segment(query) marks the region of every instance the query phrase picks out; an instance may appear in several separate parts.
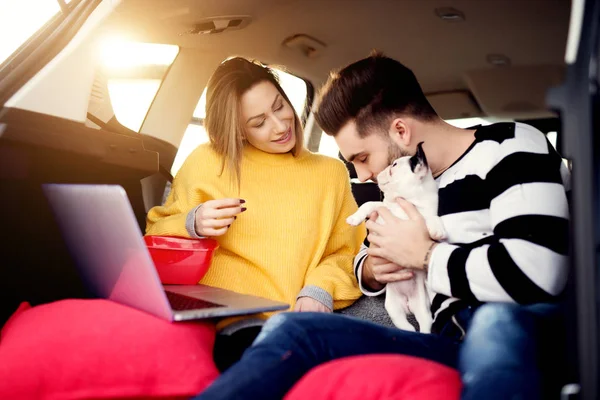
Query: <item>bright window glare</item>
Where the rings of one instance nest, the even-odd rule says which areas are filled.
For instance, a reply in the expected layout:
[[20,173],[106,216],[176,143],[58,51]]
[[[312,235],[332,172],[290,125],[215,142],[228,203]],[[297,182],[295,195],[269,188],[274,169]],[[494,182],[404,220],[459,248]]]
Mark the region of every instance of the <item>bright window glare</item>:
[[[178,150],[171,169],[171,173],[174,177],[181,167],[185,160],[194,149],[201,144],[208,142],[208,136],[204,127],[196,123],[191,123],[187,127],[179,146]],[[201,96],[193,113],[193,118],[204,119],[206,115],[206,87]]]
[[299,78],[283,71],[274,69],[279,78],[281,87],[289,98],[292,105],[299,117],[301,117],[304,110],[305,102],[306,102],[307,90],[306,82]]
[[555,131],[550,131],[552,132],[548,132],[546,135],[549,141],[556,150],[557,142],[557,132]]
[[117,119],[122,125],[138,133],[147,112],[157,92],[161,82],[159,79],[110,79],[108,82],[108,89],[111,103]]
[[53,0],[0,0],[0,64],[4,61],[38,30],[61,10],[57,1]]
[[318,152],[324,155],[326,155],[334,158],[338,158],[339,148],[333,136],[328,135],[324,132],[322,132],[321,139],[319,145]]
[[101,56],[104,67],[117,69],[130,68],[152,65],[160,65],[167,66],[171,64],[174,60],[179,51],[179,47],[174,45],[147,43],[129,42],[116,39],[106,39],[101,46]]
[[[556,131],[551,131],[546,133],[546,136],[549,142],[550,142],[556,151],[557,148],[557,142],[558,136]],[[566,167],[570,169],[570,164],[567,158],[562,158],[563,162],[564,163]]]
[[172,166],[171,173],[174,176],[183,164],[185,160],[194,149],[201,144],[208,142],[208,136],[203,126],[193,124],[189,124],[185,132]]
[[[168,66],[173,62],[179,51],[179,47],[174,45],[132,42],[125,40],[120,40],[116,37],[112,37],[102,40],[100,47],[101,61],[108,79],[108,91],[116,119],[124,126],[138,133],[150,106],[161,84],[162,77],[135,79],[137,72],[136,68],[140,68],[140,76],[144,66],[164,66],[165,73]],[[117,78],[111,78],[111,73],[119,70],[128,70],[127,75],[133,77],[129,79]]]
[[205,88],[195,109],[193,113],[193,117],[196,118],[201,118],[201,119],[205,118],[206,114],[206,88]]
[[467,128],[478,125],[487,125],[490,123],[486,120],[481,118],[475,117],[473,118],[451,119],[444,121],[447,122],[447,123],[459,128]]

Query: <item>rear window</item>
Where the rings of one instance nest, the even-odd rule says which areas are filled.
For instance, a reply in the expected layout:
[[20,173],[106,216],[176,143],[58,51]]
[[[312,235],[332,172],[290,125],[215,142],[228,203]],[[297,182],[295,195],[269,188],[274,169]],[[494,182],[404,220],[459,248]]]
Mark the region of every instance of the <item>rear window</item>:
[[[20,48],[23,44],[45,25],[62,13],[60,2],[56,0],[1,0],[0,5],[0,65]],[[70,8],[71,0],[64,0],[67,12]]]
[[102,44],[101,53],[102,73],[106,79],[106,83],[111,104],[116,118],[120,124],[134,131],[139,132],[148,111],[170,66],[175,59],[179,51],[179,47],[175,45],[135,42],[107,39]]

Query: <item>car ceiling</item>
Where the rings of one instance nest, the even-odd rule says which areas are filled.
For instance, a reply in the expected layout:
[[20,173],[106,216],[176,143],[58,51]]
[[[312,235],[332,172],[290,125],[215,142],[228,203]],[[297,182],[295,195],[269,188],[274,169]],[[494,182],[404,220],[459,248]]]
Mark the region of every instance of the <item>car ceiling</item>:
[[[570,11],[570,0],[462,0],[450,1],[428,0],[143,0],[124,0],[108,22],[110,27],[139,40],[174,44],[207,52],[225,48],[232,55],[237,54],[256,58],[264,62],[284,65],[292,72],[309,80],[317,87],[325,80],[330,71],[367,55],[375,48],[413,68],[427,94],[465,91],[465,98],[474,98],[486,114],[501,114],[504,103],[514,106],[523,103],[535,114],[539,112],[532,103],[543,101],[545,89],[556,82],[563,66]],[[199,20],[225,15],[248,15],[253,18],[247,28],[214,34],[184,34]],[[313,59],[300,52],[282,45],[283,40],[297,34],[307,34],[324,43],[326,47]],[[440,7],[451,7],[464,13],[464,21],[443,21],[434,11]],[[511,66],[493,66],[485,58],[490,54],[498,54],[508,57]],[[514,90],[506,86],[512,75],[517,76]],[[456,104],[457,100],[451,95],[445,102]],[[533,91],[533,99],[523,99],[524,95]],[[526,88],[532,80],[531,91]]]

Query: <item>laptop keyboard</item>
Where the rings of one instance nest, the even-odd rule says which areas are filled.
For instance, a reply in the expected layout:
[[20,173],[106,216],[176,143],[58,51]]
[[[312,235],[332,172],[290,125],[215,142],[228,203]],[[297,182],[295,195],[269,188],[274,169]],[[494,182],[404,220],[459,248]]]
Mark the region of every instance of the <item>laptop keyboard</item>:
[[180,311],[187,310],[208,309],[208,308],[225,307],[222,305],[203,300],[180,294],[172,292],[166,291],[165,292],[168,300],[173,310]]

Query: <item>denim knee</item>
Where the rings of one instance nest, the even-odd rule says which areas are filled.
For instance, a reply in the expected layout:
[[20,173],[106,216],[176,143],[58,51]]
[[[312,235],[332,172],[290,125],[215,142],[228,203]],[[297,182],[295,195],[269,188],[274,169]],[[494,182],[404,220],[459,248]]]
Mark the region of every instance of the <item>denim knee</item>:
[[469,334],[476,334],[476,332],[485,331],[497,332],[504,330],[517,323],[520,318],[521,308],[518,304],[510,303],[488,303],[479,307],[474,314],[469,326]]
[[462,345],[459,365],[462,370],[484,369],[494,366],[504,365],[506,367],[520,362],[521,357],[526,357],[535,348],[534,327],[534,322],[522,306],[510,303],[488,303],[480,307],[472,318],[467,335]]
[[524,307],[517,304],[509,303],[489,303],[481,306],[475,313],[470,323],[469,328],[464,344],[482,348],[491,346],[497,349],[502,348],[509,348],[519,343],[523,343],[534,339],[531,336],[534,330],[534,320]]
[[274,340],[275,338],[288,337],[302,328],[302,320],[308,316],[306,314],[295,312],[283,312],[275,315],[269,318],[264,325],[261,331],[254,341],[253,346],[268,340]]
[[480,307],[473,316],[466,336],[459,353],[459,367],[463,383],[462,399],[499,398],[538,399],[539,375],[536,356],[536,340],[535,315],[529,307],[511,303],[488,303]]

